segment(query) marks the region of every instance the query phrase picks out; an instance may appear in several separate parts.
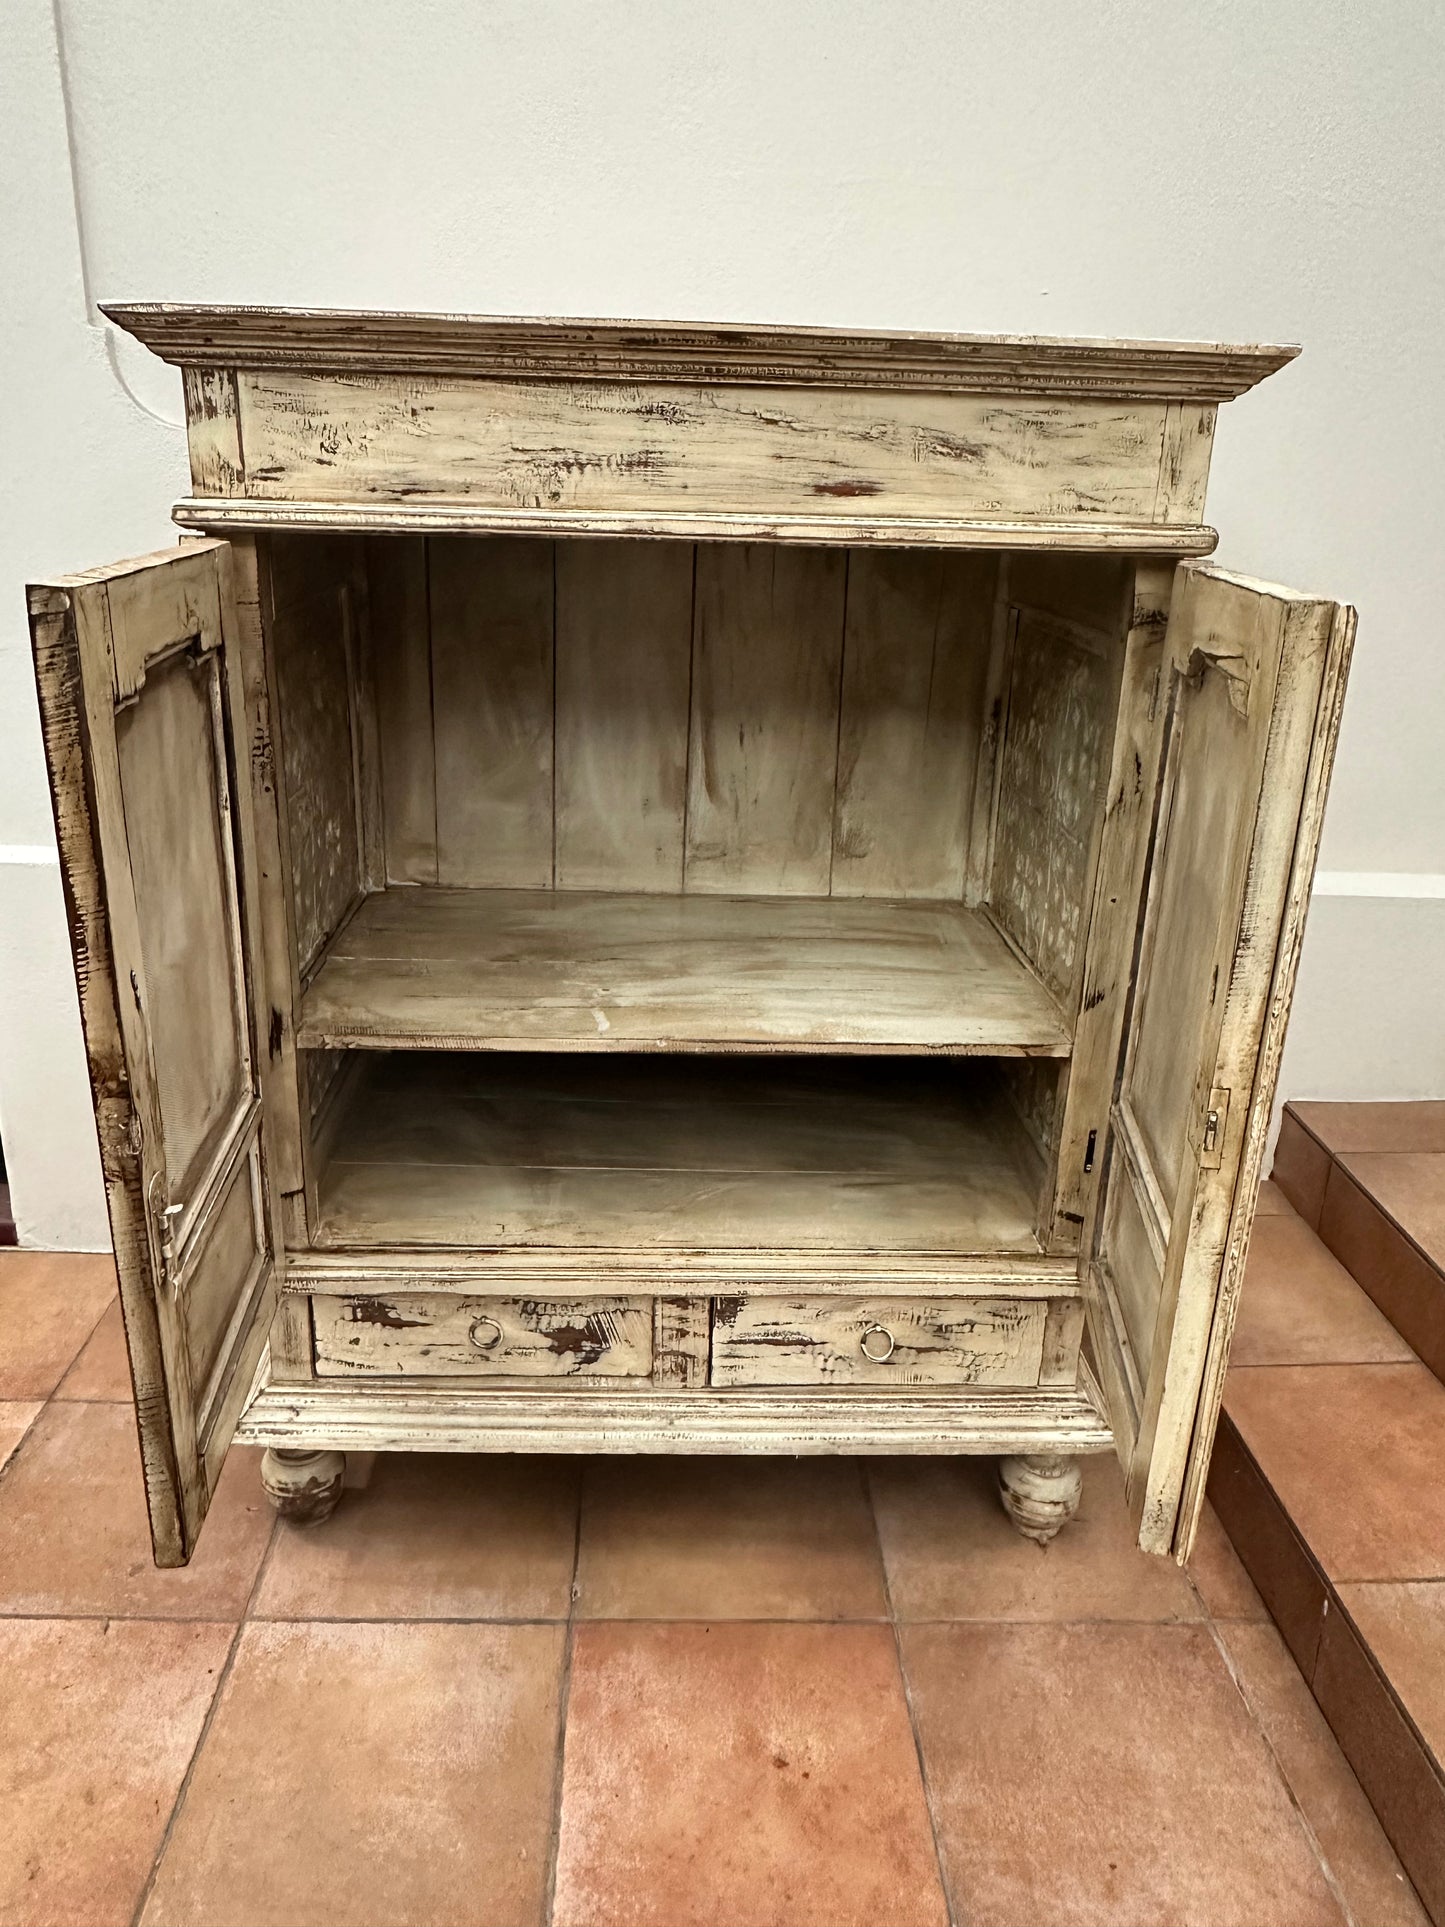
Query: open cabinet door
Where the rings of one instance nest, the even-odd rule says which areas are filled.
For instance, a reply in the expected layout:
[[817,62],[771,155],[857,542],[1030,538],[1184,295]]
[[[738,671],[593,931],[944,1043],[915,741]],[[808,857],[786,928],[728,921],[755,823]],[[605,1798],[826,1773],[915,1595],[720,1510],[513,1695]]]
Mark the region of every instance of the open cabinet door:
[[160,1566],[183,1564],[192,1551],[270,1325],[279,1249],[267,1180],[261,1077],[264,1066],[248,754],[228,546],[201,541],[30,590],[32,634],[60,852],[135,1398],[155,1557]]
[[1161,775],[1130,1009],[1127,1014],[1090,1267],[1090,1328],[1142,1547],[1187,1559],[1200,1508],[1308,901],[1354,626],[1352,609],[1187,563],[1176,574],[1157,701],[1165,705]]

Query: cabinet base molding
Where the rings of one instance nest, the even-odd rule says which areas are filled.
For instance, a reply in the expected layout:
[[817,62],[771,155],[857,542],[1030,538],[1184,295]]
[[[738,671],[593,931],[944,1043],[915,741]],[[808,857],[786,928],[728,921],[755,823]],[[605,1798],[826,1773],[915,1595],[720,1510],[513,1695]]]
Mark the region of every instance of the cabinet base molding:
[[744,1391],[597,1392],[579,1387],[557,1392],[507,1391],[486,1386],[433,1388],[414,1384],[275,1385],[263,1374],[239,1424],[238,1441],[276,1450],[639,1453],[796,1455],[879,1454],[1077,1455],[1114,1449],[1098,1388],[1082,1374],[1079,1388],[1051,1388],[900,1392]]
[[999,1489],[1004,1508],[1020,1534],[1041,1544],[1047,1544],[1075,1516],[1080,1500],[1082,1483],[1081,1468],[1073,1455],[1031,1453],[1004,1457],[999,1464]]
[[272,1446],[264,1452],[261,1467],[261,1486],[276,1513],[296,1525],[323,1524],[335,1510],[342,1493],[345,1470],[345,1454],[335,1450],[300,1449]]

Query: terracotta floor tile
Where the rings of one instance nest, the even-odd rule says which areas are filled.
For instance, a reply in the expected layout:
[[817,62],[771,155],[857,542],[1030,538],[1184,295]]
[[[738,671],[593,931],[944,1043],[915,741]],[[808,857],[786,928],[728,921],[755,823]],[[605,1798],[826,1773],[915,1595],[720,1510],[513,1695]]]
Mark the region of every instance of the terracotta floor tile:
[[159,1927],[504,1927],[541,1918],[553,1797],[558,1702],[564,1635],[562,1627],[271,1623],[247,1625],[142,1919]]
[[1007,1626],[910,1626],[903,1633],[903,1652],[956,1911],[972,1927],[1026,1927],[1065,1922],[1071,1927],[1262,1927],[1318,1927],[1344,1919],[1268,1750],[1207,1628],[1200,1626]]
[[1296,1102],[1290,1106],[1331,1153],[1337,1156],[1355,1152],[1445,1151],[1445,1101],[1335,1102]]
[[9,1927],[57,1927],[57,1923],[125,1927],[135,1911],[217,1684],[235,1629],[227,1624],[29,1620],[0,1622],[0,1914]]
[[1374,1303],[1302,1219],[1292,1216],[1257,1219],[1252,1233],[1230,1357],[1232,1364],[1243,1366],[1283,1364],[1413,1361],[1414,1353]]
[[993,1459],[912,1459],[878,1462],[871,1469],[879,1529],[894,1607],[900,1619],[1159,1620],[1199,1618],[1202,1609],[1183,1571],[1171,1560],[1140,1553],[1124,1503],[1120,1472],[1112,1455],[1086,1458],[1080,1512],[1046,1548],[1023,1538],[1005,1516],[995,1491],[996,1469]]
[[349,1490],[332,1519],[317,1528],[280,1527],[254,1609],[255,1618],[384,1618],[565,1619],[568,1615],[576,1545],[578,1468],[567,1459],[397,1453],[379,1456],[364,1490]]
[[1276,1629],[1270,1624],[1231,1624],[1219,1631],[1238,1673],[1248,1703],[1274,1753],[1355,1919],[1372,1927],[1428,1927],[1427,1917],[1349,1764]]
[[1359,1153],[1340,1158],[1344,1167],[1439,1268],[1445,1269],[1445,1151],[1400,1153]]
[[600,1459],[589,1462],[584,1483],[578,1582],[578,1614],[598,1618],[870,1619],[886,1617],[887,1603],[875,1526],[857,1462],[834,1458],[768,1459]]
[[932,1838],[891,1630],[884,1626],[740,1623],[647,1625],[592,1622],[577,1627],[571,1679],[554,1915],[558,1927],[903,1927],[947,1920]]
[[1445,1769],[1445,1581],[1396,1584],[1376,1583],[1341,1586],[1339,1595],[1383,1671],[1440,1765]]
[[0,1251],[0,1399],[45,1399],[51,1394],[99,1321],[116,1289],[114,1263],[109,1255]]
[[1291,1216],[1296,1215],[1291,1204],[1273,1180],[1267,1179],[1261,1183],[1256,1210],[1256,1217],[1275,1216]]
[[4,1466],[20,1443],[33,1420],[42,1408],[40,1402],[26,1401],[0,1401],[0,1469]]
[[1426,1910],[1437,1923],[1445,1919],[1445,1779],[1374,1664],[1347,1611],[1335,1609],[1324,1621],[1312,1683],[1313,1693],[1413,1883]]
[[133,1403],[133,1393],[120,1302],[115,1298],[61,1382],[54,1395],[60,1399]]
[[1445,1388],[1420,1364],[1244,1368],[1230,1372],[1225,1389],[1226,1407],[1255,1460],[1324,1570],[1333,1580],[1445,1578]]
[[1216,1620],[1269,1620],[1269,1611],[1239,1557],[1212,1504],[1205,1502],[1188,1571],[1210,1615]]
[[1207,1494],[1250,1579],[1258,1590],[1302,1673],[1311,1678],[1328,1603],[1325,1581],[1288,1514],[1246,1448],[1226,1406],[1221,1413],[1208,1475]]
[[1331,1164],[1330,1155],[1293,1113],[1293,1106],[1284,1111],[1276,1146],[1271,1178],[1296,1212],[1312,1227],[1318,1224]]
[[51,1403],[36,1419],[0,1484],[0,1613],[240,1618],[271,1534],[274,1516],[259,1487],[258,1452],[234,1449],[227,1462],[194,1558],[186,1568],[161,1572],[152,1563],[133,1411],[120,1403]]
[[1445,1290],[1439,1270],[1340,1163],[1331,1170],[1319,1227],[1320,1237],[1427,1365],[1445,1380]]

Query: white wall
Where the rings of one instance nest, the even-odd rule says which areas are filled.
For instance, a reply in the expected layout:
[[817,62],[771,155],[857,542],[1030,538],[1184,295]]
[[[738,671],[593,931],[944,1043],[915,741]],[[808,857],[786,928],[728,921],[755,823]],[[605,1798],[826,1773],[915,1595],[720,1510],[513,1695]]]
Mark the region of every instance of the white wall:
[[[1361,635],[1323,861],[1334,873],[1390,873],[1331,903],[1311,941],[1286,1078],[1300,1094],[1445,1095],[1445,1065],[1419,1047],[1445,967],[1439,899],[1395,896],[1445,872],[1445,549],[1437,530],[1445,420],[1442,114],[1445,9],[1419,4],[1126,0],[1020,8],[1014,0],[731,0],[713,5],[652,0],[257,0],[225,8],[147,0],[8,0],[0,124],[18,192],[4,196],[4,515],[0,517],[0,844],[43,853],[50,840],[24,637],[22,579],[168,542],[167,505],[186,486],[177,376],[95,326],[93,298],[158,298],[1304,341],[1304,359],[1223,413],[1211,500],[1226,563],[1357,601]],[[23,1235],[38,1244],[104,1241],[53,868],[0,859],[0,1113]]]

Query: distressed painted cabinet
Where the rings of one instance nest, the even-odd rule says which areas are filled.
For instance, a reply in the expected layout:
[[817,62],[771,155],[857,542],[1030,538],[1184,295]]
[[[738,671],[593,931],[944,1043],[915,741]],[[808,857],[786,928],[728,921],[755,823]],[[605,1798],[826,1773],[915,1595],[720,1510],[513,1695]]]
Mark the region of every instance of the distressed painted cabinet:
[[158,1561],[188,1558],[232,1440],[264,1444],[271,1496],[297,1517],[329,1510],[346,1450],[991,1453],[1020,1529],[1047,1538],[1077,1503],[1079,1453],[1116,1450],[1145,1547],[1186,1556],[1199,1509],[1308,896],[1353,627],[1349,609],[1210,569],[1203,501],[1217,406],[1282,365],[1289,349],[130,306],[111,316],[184,372],[192,477],[178,548],[32,590],[36,663]]

